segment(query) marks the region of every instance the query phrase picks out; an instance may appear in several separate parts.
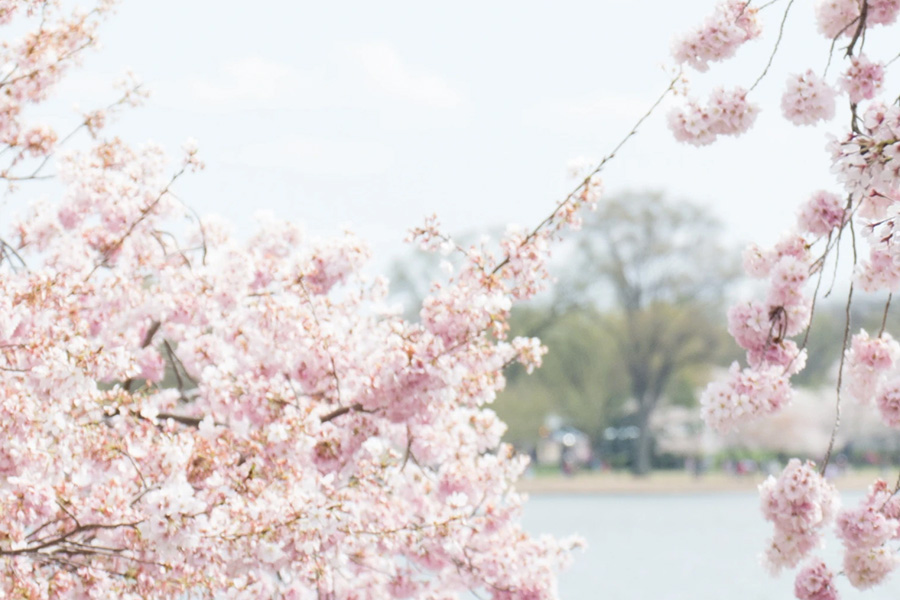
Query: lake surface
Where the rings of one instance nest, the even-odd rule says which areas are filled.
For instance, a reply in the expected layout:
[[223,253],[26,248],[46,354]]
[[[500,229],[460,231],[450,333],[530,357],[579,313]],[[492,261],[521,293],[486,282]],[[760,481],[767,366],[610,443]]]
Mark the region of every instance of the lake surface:
[[[771,524],[762,519],[757,493],[734,492],[682,495],[532,495],[526,506],[524,524],[534,534],[546,533],[561,536],[577,533],[587,540],[588,548],[576,554],[574,565],[560,576],[560,595],[563,600],[768,600],[793,598],[793,570],[773,579],[760,565],[758,557],[772,532]],[[898,570],[883,586],[865,591],[854,590],[843,576],[836,579],[842,600],[900,600],[900,574]],[[840,569],[841,545],[832,534],[820,554],[836,572]],[[861,493],[841,495],[843,506],[855,505],[862,497]]]

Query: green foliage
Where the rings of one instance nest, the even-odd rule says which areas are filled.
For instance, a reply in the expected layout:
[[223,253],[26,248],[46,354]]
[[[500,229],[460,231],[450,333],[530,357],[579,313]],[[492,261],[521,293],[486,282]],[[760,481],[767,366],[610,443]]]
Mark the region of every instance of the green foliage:
[[[588,434],[596,448],[602,447],[604,429],[625,424],[640,427],[640,444],[630,444],[640,456],[627,459],[637,470],[646,469],[653,444],[648,425],[652,414],[659,404],[695,405],[697,389],[705,385],[709,364],[728,365],[739,353],[724,328],[723,292],[739,271],[738,253],[718,243],[719,224],[709,216],[709,210],[687,202],[666,200],[660,193],[636,193],[605,199],[595,213],[586,214],[584,226],[560,252],[566,262],[557,265],[558,283],[543,303],[517,309],[511,321],[511,336],[538,336],[549,349],[543,367],[528,376],[515,365],[507,371],[508,386],[493,406],[508,426],[506,440],[528,448],[534,446],[547,417],[553,414]],[[436,255],[416,256],[394,269],[394,292],[411,300],[421,299],[427,286],[426,273],[436,273]]]
[[547,308],[531,307],[515,311],[511,322],[514,335],[538,336],[549,350],[542,367],[528,376],[521,367],[512,367],[507,374],[508,385],[493,407],[508,425],[507,440],[525,446],[535,445],[538,431],[548,414],[554,414],[582,430],[595,440],[599,440],[604,429],[623,414],[623,404],[629,396],[629,379],[616,359],[617,350],[604,316],[592,308],[570,310],[557,317]]
[[[832,297],[817,305],[805,346],[808,352],[806,368],[794,377],[795,385],[807,387],[822,387],[835,385],[837,369],[840,358],[846,320],[846,298]],[[854,297],[850,322],[849,337],[858,332],[861,328],[865,329],[873,336],[877,336],[882,328],[882,323],[885,318],[885,297],[865,296]],[[888,311],[885,331],[900,331],[900,315],[895,311]],[[804,335],[797,337],[797,344],[803,343]]]

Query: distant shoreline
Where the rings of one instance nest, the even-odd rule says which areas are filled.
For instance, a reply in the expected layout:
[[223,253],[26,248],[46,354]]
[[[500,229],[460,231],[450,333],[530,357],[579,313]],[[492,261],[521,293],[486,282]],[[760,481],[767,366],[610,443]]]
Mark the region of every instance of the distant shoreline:
[[[583,472],[572,476],[545,474],[520,479],[516,484],[516,489],[521,492],[535,495],[546,494],[682,494],[716,492],[738,492],[755,491],[766,476],[762,474],[734,475],[721,472],[711,472],[698,477],[683,471],[659,471],[640,478],[624,472]],[[880,476],[886,479],[892,488],[897,478],[897,472],[882,474],[876,469],[844,473],[832,480],[840,490],[866,490]]]

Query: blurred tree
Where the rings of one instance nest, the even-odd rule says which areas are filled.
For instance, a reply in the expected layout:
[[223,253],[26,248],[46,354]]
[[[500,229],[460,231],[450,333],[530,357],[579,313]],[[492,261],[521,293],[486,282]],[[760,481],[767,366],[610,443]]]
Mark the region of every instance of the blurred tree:
[[[512,335],[538,336],[549,349],[542,368],[528,376],[514,365],[507,373],[508,385],[493,406],[508,427],[506,439],[521,446],[532,446],[547,415],[555,414],[586,432],[598,446],[606,427],[624,423],[637,425],[642,433],[634,445],[630,464],[636,473],[646,473],[650,468],[652,437],[648,424],[651,415],[661,400],[683,405],[695,403],[694,390],[705,382],[707,364],[726,364],[740,355],[725,331],[722,301],[726,286],[739,273],[739,256],[718,243],[718,223],[703,209],[691,204],[666,202],[659,193],[630,194],[606,200],[595,213],[588,214],[582,231],[576,235],[558,265],[559,281],[547,298],[516,309],[510,324]],[[403,302],[411,319],[434,276],[440,273],[440,256],[415,251],[392,268],[392,295]],[[459,238],[473,244],[478,236],[472,234]]]
[[595,213],[588,215],[576,242],[576,249],[557,288],[556,304],[563,307],[590,306],[608,313],[605,323],[622,375],[636,404],[635,421],[640,430],[631,464],[635,474],[646,474],[651,466],[652,437],[649,426],[650,417],[665,396],[669,385],[681,375],[720,357],[727,344],[721,324],[722,302],[727,285],[739,272],[737,254],[718,242],[719,225],[709,214],[708,210],[689,203],[666,201],[660,193],[634,193],[606,200]]
[[[807,387],[827,387],[835,385],[842,344],[846,315],[846,298],[838,294],[837,297],[829,297],[817,303],[809,334],[806,338],[808,357],[804,370],[797,374],[793,380],[797,385]],[[886,331],[900,331],[900,314],[890,310],[885,318],[885,299],[882,295],[866,294],[862,293],[856,296],[852,307],[850,329],[851,336],[862,328],[876,336],[881,330],[884,321]],[[801,335],[798,344],[803,340]]]
[[538,431],[549,414],[554,414],[588,434],[595,443],[602,438],[603,430],[622,414],[622,406],[629,394],[628,386],[616,374],[615,350],[601,316],[594,308],[572,309],[555,316],[545,304],[515,311],[511,323],[513,334],[538,335],[549,350],[540,369],[528,376],[519,366],[512,366],[507,375],[508,385],[495,402],[494,408],[508,426],[507,440],[520,446],[532,446],[536,442]]

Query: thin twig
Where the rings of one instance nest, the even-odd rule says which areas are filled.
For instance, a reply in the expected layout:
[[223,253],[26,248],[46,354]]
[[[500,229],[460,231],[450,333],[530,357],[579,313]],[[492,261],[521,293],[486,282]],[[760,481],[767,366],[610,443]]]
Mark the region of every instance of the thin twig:
[[880,330],[879,331],[878,337],[881,338],[885,332],[888,315],[890,306],[892,299],[892,293],[890,293],[885,304],[884,312]]
[[342,406],[321,417],[320,422],[325,423],[350,412],[372,412],[367,410],[364,410],[361,404],[356,403],[350,406]]
[[761,11],[778,2],[780,0],[770,0],[756,9],[759,11]]
[[[851,306],[854,287],[851,280],[845,310],[845,322],[839,367],[836,388],[835,422],[832,431],[828,447],[821,466],[821,473],[824,475],[832,453],[837,433],[839,429],[841,417],[841,391],[846,353],[849,337],[851,325]],[[851,233],[854,267],[857,262],[856,243],[855,232],[852,219],[848,224]]]
[[[554,220],[559,211],[589,186],[594,176],[600,172],[611,159],[615,157],[619,150],[624,146],[627,141],[637,133],[639,128],[643,123],[656,109],[674,88],[676,83],[682,76],[681,70],[673,77],[663,92],[637,122],[633,125],[631,129],[619,142],[596,166],[562,201],[558,202],[552,213],[543,220],[520,242],[519,247],[523,246],[530,242],[540,231]],[[495,274],[512,260],[508,253],[503,260],[491,271],[491,275]]]
[[157,420],[166,420],[170,419],[181,424],[191,427],[198,427],[205,417],[193,417],[169,413],[159,413],[155,416]]
[[828,70],[832,61],[836,44],[838,39],[851,27],[859,21],[859,17],[856,17],[841,29],[832,39],[827,62],[823,74],[824,79],[827,74]]
[[776,41],[767,63],[763,71],[749,89],[753,91],[767,74],[773,62],[783,37],[784,30],[786,21],[794,0],[790,0],[786,7],[781,21]]
[[885,64],[885,68],[889,66],[893,63],[900,59],[900,53],[898,53],[898,54]]

